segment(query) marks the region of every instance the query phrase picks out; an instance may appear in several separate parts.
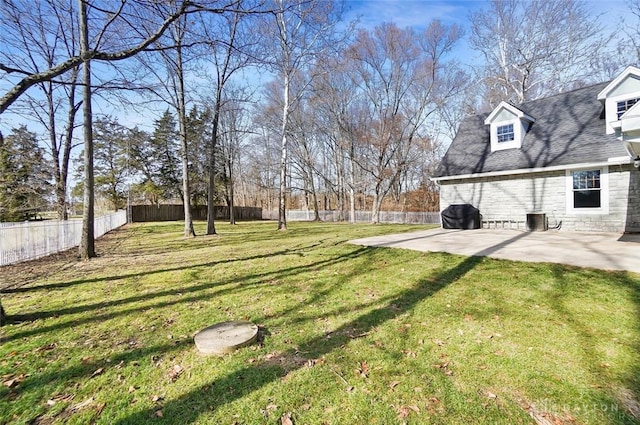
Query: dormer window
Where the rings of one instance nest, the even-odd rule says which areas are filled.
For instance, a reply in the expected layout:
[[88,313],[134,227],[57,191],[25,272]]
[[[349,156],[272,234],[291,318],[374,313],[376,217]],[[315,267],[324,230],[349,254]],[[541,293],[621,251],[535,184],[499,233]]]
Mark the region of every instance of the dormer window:
[[640,98],[632,98],[634,99],[630,99],[617,102],[617,117],[619,121],[621,117],[628,109],[629,109],[634,105],[640,100]]
[[604,104],[606,134],[616,134],[620,137],[623,117],[627,111],[640,101],[640,68],[629,66],[617,77],[612,81],[598,94],[598,99]]
[[490,134],[491,152],[496,151],[510,149],[517,149],[521,148],[524,138],[531,124],[535,119],[513,105],[502,101],[486,119],[484,123],[490,127]]
[[505,125],[497,126],[497,139],[498,143],[501,143],[513,141],[515,139],[514,126],[513,124],[509,124]]

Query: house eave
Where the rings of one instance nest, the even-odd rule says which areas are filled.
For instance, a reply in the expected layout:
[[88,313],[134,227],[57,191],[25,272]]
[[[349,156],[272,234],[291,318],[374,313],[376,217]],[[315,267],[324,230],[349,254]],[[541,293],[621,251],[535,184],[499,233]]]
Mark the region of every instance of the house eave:
[[486,125],[490,125],[494,120],[496,116],[502,109],[506,109],[519,119],[523,120],[523,119],[529,122],[535,122],[535,118],[532,117],[517,107],[506,102],[502,101],[490,114],[485,120],[484,123]]
[[508,170],[497,171],[482,173],[475,173],[452,176],[430,177],[430,180],[437,183],[444,181],[460,180],[476,178],[495,177],[501,177],[505,176],[531,174],[545,172],[561,171],[569,169],[594,168],[599,168],[605,166],[630,164],[632,161],[631,157],[620,157],[610,158],[606,161],[560,165],[555,166],[531,168]]
[[598,94],[597,99],[601,101],[605,101],[610,91],[619,85],[622,81],[630,75],[640,76],[640,69],[633,66],[628,66],[622,73],[609,84]]

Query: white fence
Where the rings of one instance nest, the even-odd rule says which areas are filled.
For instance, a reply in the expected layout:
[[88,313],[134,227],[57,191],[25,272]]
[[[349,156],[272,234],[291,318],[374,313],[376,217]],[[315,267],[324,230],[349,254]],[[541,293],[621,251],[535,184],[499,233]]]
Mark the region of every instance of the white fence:
[[[440,224],[440,213],[436,212],[392,212],[380,211],[379,223],[410,224]],[[307,221],[314,220],[315,216],[313,210],[286,210],[287,221]],[[340,221],[340,211],[326,210],[328,211],[319,211],[320,220],[330,222]],[[355,222],[360,223],[366,223],[371,222],[372,213],[369,211],[355,211]],[[263,210],[263,219],[278,220],[278,211],[273,211]],[[346,210],[342,215],[343,221],[349,221],[350,213]]]
[[[38,258],[69,249],[80,244],[82,228],[82,220],[76,220],[60,221],[56,220],[44,220],[46,221],[15,223],[0,223],[0,266]],[[123,225],[127,222],[126,211],[119,211],[112,214],[94,218],[94,234],[96,238],[110,231]]]

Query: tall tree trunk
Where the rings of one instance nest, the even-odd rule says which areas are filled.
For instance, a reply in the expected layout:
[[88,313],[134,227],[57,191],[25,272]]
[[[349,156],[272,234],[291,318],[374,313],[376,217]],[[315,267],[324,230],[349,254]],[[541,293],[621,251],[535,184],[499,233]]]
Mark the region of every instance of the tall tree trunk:
[[235,201],[234,200],[234,189],[233,166],[232,150],[229,146],[228,165],[228,182],[229,204],[229,222],[232,226],[236,224],[235,218],[234,205]]
[[215,209],[214,205],[215,185],[215,155],[218,139],[219,118],[221,102],[221,96],[220,87],[218,87],[216,94],[216,103],[214,107],[214,111],[212,127],[212,132],[209,156],[209,176],[207,198],[207,235],[212,235],[216,234],[215,223]]
[[83,65],[83,78],[84,86],[83,109],[84,155],[84,192],[83,219],[81,239],[79,247],[79,254],[82,259],[87,259],[95,257],[94,222],[94,185],[93,152],[92,115],[91,94],[92,90],[91,83],[91,71],[89,55],[88,36],[88,28],[86,4],[84,0],[78,0],[79,4],[80,22],[81,54],[85,59]]
[[340,222],[344,221],[345,210],[345,193],[344,162],[342,148],[338,147],[335,152],[335,160],[337,176],[337,198],[338,220]]
[[72,72],[71,84],[69,88],[68,101],[68,113],[62,149],[62,156],[58,174],[56,172],[56,194],[58,210],[58,216],[60,220],[68,220],[67,196],[67,183],[69,164],[73,142],[73,135],[74,131],[76,114],[79,108],[75,101],[76,85],[79,72],[79,67],[72,68]]
[[310,172],[309,180],[310,182],[310,187],[312,198],[314,213],[314,221],[321,221],[321,219],[319,213],[319,207],[317,193],[314,181],[312,172]]
[[349,158],[350,162],[349,179],[349,184],[350,206],[350,217],[349,221],[352,223],[356,223],[356,219],[355,214],[356,214],[355,207],[355,164],[353,143],[350,150],[350,154]]
[[380,212],[381,205],[383,198],[380,194],[378,188],[376,188],[376,190],[374,194],[374,198],[372,204],[372,214],[371,223],[376,224],[380,223],[379,222]]
[[282,125],[281,129],[282,133],[281,152],[280,171],[279,202],[278,230],[287,230],[286,215],[286,187],[287,150],[287,140],[289,105],[290,100],[289,91],[289,86],[290,82],[289,75],[285,73],[284,80],[284,94],[283,98],[284,102],[283,108]]
[[[195,237],[196,235],[194,230],[190,198],[189,164],[188,143],[186,124],[186,105],[184,83],[184,74],[182,54],[182,34],[178,34],[176,38],[176,65],[177,81],[178,85],[177,90],[177,104],[179,123],[179,129],[182,152],[182,175],[183,181],[182,190],[184,210],[184,237]],[[182,28],[177,28],[176,31],[182,31]]]

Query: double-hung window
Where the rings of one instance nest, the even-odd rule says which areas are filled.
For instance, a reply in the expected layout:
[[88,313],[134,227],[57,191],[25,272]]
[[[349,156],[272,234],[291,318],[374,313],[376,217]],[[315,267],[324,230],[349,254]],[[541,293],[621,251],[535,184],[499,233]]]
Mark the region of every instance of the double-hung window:
[[497,127],[497,142],[500,143],[509,142],[515,140],[514,124],[512,122],[511,124],[503,125]]
[[601,193],[601,174],[600,170],[581,170],[573,172],[573,208],[601,208],[602,204]]
[[566,201],[568,214],[609,214],[609,178],[608,167],[605,166],[600,168],[566,170]]

